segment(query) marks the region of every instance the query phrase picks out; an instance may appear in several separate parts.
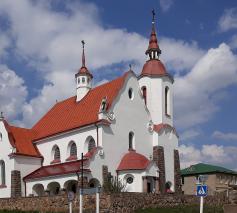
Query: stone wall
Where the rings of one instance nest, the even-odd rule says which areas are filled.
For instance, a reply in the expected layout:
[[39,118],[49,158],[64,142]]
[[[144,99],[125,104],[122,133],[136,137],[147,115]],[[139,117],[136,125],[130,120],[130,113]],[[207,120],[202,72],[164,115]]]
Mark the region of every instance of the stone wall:
[[156,163],[159,169],[159,188],[161,193],[164,194],[165,192],[165,185],[166,181],[165,170],[165,166],[164,151],[164,147],[160,146],[154,146],[153,149],[153,159]]
[[181,183],[181,179],[180,164],[179,152],[178,150],[174,150],[174,177],[175,191],[176,193],[180,193],[182,192]]
[[21,195],[21,175],[20,171],[14,170],[12,171],[11,172],[11,197],[20,197]]
[[[199,198],[195,196],[183,195],[168,194],[166,195],[142,193],[120,193],[116,194],[100,194],[100,202],[101,212],[106,213],[135,212],[133,211],[140,208],[157,207],[173,206],[186,205],[199,205]],[[46,197],[38,197],[16,198],[4,198],[0,199],[0,209],[4,209],[13,210],[15,209],[27,211],[54,212],[68,212],[68,203],[66,195],[60,195],[62,196]],[[205,198],[205,203],[211,206],[219,206],[228,203],[226,197],[222,195],[223,196],[209,196]],[[84,205],[83,207],[89,211],[86,212],[95,212],[95,195],[85,195],[83,201]],[[78,197],[73,202],[73,212],[78,212]]]

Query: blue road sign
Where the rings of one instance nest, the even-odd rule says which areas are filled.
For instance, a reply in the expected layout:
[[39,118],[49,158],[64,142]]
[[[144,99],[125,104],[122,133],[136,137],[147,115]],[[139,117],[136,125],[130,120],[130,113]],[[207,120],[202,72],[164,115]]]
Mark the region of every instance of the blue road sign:
[[197,196],[207,196],[207,192],[208,188],[207,185],[197,185]]

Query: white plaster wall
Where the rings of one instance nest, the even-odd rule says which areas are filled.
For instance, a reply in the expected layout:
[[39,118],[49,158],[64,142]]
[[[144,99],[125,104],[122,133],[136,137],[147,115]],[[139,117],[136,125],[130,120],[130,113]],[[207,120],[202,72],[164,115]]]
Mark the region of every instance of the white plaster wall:
[[25,196],[25,184],[23,180],[24,177],[37,169],[41,167],[41,159],[39,158],[27,157],[21,156],[17,156],[15,157],[14,158],[15,170],[17,170],[21,172],[21,176],[22,180],[21,179],[22,196]]
[[[158,177],[158,168],[155,163],[151,163],[147,168],[146,170],[136,170],[120,171],[118,177],[126,186],[125,190],[128,192],[143,192],[143,176],[153,176]],[[126,180],[129,175],[131,175],[135,178],[134,179],[133,183],[130,184],[126,183]],[[152,187],[153,189],[155,186],[153,182]]]
[[[153,150],[152,141],[152,134],[148,132],[147,125],[150,119],[147,111],[141,94],[139,85],[137,79],[133,74],[128,74],[127,81],[115,101],[115,103],[111,110],[115,115],[115,119],[109,127],[103,127],[103,147],[105,155],[104,156],[104,164],[108,166],[109,170],[112,174],[112,175],[116,175],[116,170],[123,156],[128,152],[129,144],[129,138],[128,136],[130,131],[134,131],[135,141],[135,146],[136,152],[140,153],[149,158],[152,154]],[[129,88],[132,88],[134,92],[134,96],[133,100],[129,100],[128,93]]]
[[[125,191],[130,192],[143,192],[143,182],[142,177],[144,173],[144,171],[136,170],[129,170],[131,171],[126,171],[120,172],[118,178],[119,176],[120,181],[124,183],[125,184],[126,184]],[[126,183],[126,177],[128,175],[132,175],[134,179],[133,181],[134,182],[130,184]]]
[[[42,179],[36,179],[29,181],[26,182],[26,193],[28,197],[31,194],[33,194],[33,190],[32,190],[34,185],[38,184],[42,184],[44,186],[44,190],[47,190],[47,187],[50,183],[55,182],[59,183],[60,185],[60,189],[63,189],[64,187],[64,185],[67,181],[74,180],[78,181],[78,176],[75,174],[68,174],[70,175],[66,175],[50,177]],[[89,179],[91,178],[90,174],[84,174],[84,177],[87,177]]]
[[[153,77],[153,78],[146,76],[143,77],[139,79],[139,81],[140,88],[142,88],[144,85],[147,89],[147,106],[149,111],[151,115],[152,120],[154,124],[165,123],[169,123],[167,124],[173,125],[173,86],[171,80],[167,77]],[[165,116],[165,87],[168,86],[170,90],[170,111],[171,109],[170,117]]]
[[[77,95],[77,101],[79,101],[88,93],[91,88],[92,84],[92,82],[90,78],[91,77],[86,76],[82,75],[84,76],[78,76],[76,79],[76,83],[77,87],[76,85],[77,89],[76,88]],[[82,78],[85,78],[85,82],[83,84],[82,82]],[[80,79],[80,83],[78,83],[78,79]],[[87,79],[89,78],[89,83]]]
[[11,171],[14,170],[14,160],[9,158],[9,156],[8,156],[12,151],[12,147],[9,141],[8,134],[5,128],[4,122],[0,121],[0,131],[2,134],[2,141],[0,141],[0,160],[3,160],[5,163],[6,184],[6,188],[0,188],[0,198],[9,197],[11,196]]
[[77,146],[77,155],[78,159],[81,159],[81,155],[82,151],[85,155],[87,152],[87,146],[85,146],[85,144],[87,137],[92,136],[97,144],[97,133],[96,126],[86,128],[75,131],[70,132],[56,136],[49,138],[46,139],[39,142],[36,142],[37,147],[44,158],[43,166],[51,164],[49,163],[53,160],[52,151],[53,146],[56,145],[59,147],[61,156],[61,162],[66,162],[66,160],[69,156],[69,153],[68,146],[71,141],[75,142]]
[[178,149],[178,140],[177,136],[173,133],[173,131],[169,129],[164,129],[166,130],[162,130],[161,133],[157,134],[159,133],[154,132],[154,146],[163,146],[164,148],[165,167],[166,178],[166,182],[169,181],[172,183],[172,188],[170,189],[174,190],[174,150],[177,149]]

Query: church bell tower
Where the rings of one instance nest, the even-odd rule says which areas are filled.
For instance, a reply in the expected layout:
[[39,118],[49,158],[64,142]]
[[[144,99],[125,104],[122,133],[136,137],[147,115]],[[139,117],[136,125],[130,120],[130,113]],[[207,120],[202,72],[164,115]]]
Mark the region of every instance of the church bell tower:
[[152,120],[154,124],[166,123],[172,126],[173,124],[173,83],[174,81],[172,77],[167,71],[164,65],[160,59],[161,51],[159,47],[155,27],[155,14],[154,9],[152,12],[153,16],[152,23],[152,28],[150,36],[149,43],[148,47],[145,53],[147,55],[148,59],[144,65],[141,73],[139,77],[139,82],[140,86],[144,99],[146,105],[151,115]]

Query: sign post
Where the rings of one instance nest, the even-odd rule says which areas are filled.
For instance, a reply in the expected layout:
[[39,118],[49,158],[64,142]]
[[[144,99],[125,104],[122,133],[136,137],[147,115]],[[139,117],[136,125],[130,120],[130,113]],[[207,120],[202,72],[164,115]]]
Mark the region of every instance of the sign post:
[[70,192],[69,190],[68,195],[69,209],[69,213],[72,213],[72,202],[74,199],[74,194],[71,190]]
[[201,197],[200,198],[200,213],[203,213],[203,207],[204,201],[204,197],[207,196],[207,187],[208,189],[207,185],[197,185],[197,196]]
[[83,213],[83,189],[80,189],[80,193],[79,198],[80,201],[79,206],[80,207],[79,210],[80,213]]

